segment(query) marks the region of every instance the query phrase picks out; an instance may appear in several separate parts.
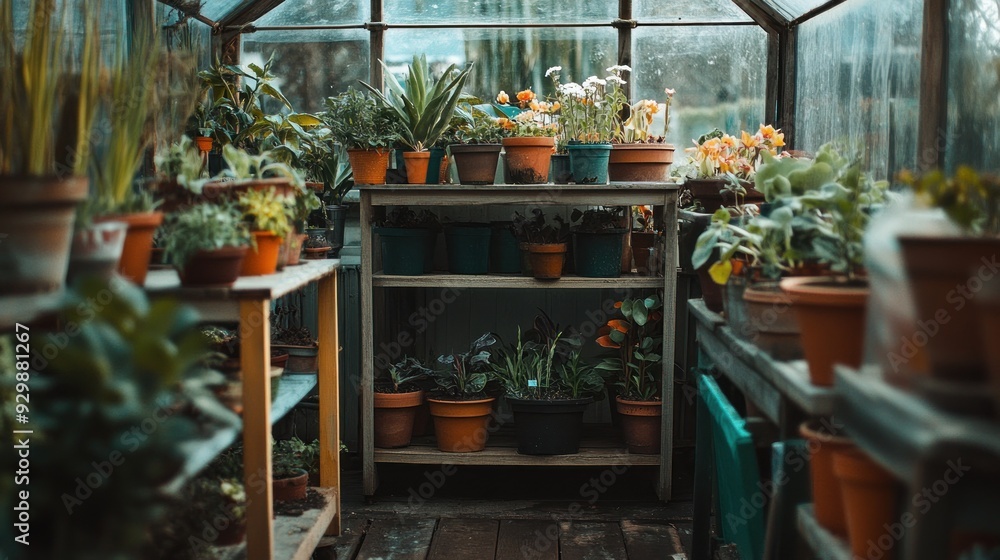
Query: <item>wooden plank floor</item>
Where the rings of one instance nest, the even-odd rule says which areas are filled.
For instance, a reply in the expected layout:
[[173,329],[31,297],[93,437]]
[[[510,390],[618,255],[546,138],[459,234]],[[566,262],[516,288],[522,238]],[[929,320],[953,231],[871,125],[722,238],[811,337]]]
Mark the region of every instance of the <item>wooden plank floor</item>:
[[349,532],[332,540],[329,547],[319,550],[314,558],[344,560],[677,560],[685,558],[677,529],[672,525],[657,521],[624,520],[618,521],[556,521],[552,519],[509,519],[499,520],[468,518],[415,519],[398,517],[372,520],[352,520],[348,522]]

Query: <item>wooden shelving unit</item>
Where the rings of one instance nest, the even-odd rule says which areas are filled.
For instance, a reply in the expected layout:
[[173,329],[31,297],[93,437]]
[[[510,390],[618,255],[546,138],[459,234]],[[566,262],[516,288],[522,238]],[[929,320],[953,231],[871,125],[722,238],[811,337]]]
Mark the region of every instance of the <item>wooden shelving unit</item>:
[[852,560],[853,556],[847,543],[824,528],[817,521],[811,504],[801,504],[796,511],[796,520],[798,529],[804,540],[813,551],[817,560]]
[[[665,501],[670,499],[673,437],[673,414],[662,415],[661,454],[652,456],[629,455],[622,447],[594,447],[595,441],[585,439],[579,454],[563,457],[538,458],[519,455],[514,448],[491,440],[483,452],[463,454],[439,452],[432,442],[417,442],[408,448],[392,450],[375,450],[373,438],[373,390],[376,322],[385,316],[384,309],[376,307],[376,291],[397,288],[451,288],[592,289],[608,288],[661,289],[664,295],[662,396],[665,403],[674,403],[674,349],[673,328],[675,315],[676,273],[676,254],[669,254],[663,277],[627,275],[614,279],[597,279],[568,276],[555,281],[542,281],[519,276],[430,274],[419,276],[391,276],[383,274],[371,227],[377,207],[395,206],[474,207],[503,205],[529,207],[558,205],[575,206],[614,206],[653,205],[663,206],[663,223],[676,224],[678,186],[670,183],[615,183],[610,185],[393,185],[361,186],[362,262],[361,299],[364,330],[362,334],[362,453],[364,461],[364,495],[373,496],[377,487],[376,463],[495,465],[600,465],[637,464],[660,465],[657,495]],[[672,249],[676,244],[676,230],[667,228],[665,246]]]
[[[204,321],[238,322],[240,326],[243,391],[243,415],[244,476],[246,480],[269,480],[271,476],[271,426],[315,387],[319,386],[320,418],[320,492],[327,497],[325,507],[308,511],[300,517],[275,518],[270,484],[248,486],[247,537],[245,546],[222,550],[223,557],[246,558],[250,560],[308,559],[324,534],[340,534],[339,399],[337,309],[337,280],[338,260],[318,260],[306,262],[273,275],[241,278],[230,288],[181,288],[176,273],[171,270],[156,270],[149,273],[144,287],[151,297],[175,299],[196,307]],[[313,283],[318,283],[319,333],[318,373],[314,375],[290,374],[283,376],[273,401],[270,382],[270,301]],[[171,484],[183,484],[183,477],[193,476],[234,441],[238,433],[227,430],[190,445],[192,453],[181,477]]]

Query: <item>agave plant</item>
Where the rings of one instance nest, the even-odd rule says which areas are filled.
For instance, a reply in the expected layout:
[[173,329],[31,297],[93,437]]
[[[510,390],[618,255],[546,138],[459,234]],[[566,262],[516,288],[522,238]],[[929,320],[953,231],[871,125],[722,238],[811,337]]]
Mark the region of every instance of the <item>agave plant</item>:
[[409,73],[404,86],[393,76],[384,62],[380,61],[383,67],[389,94],[385,94],[364,82],[360,82],[367,88],[381,101],[396,112],[404,127],[402,141],[415,151],[424,151],[435,144],[442,134],[448,129],[462,95],[462,90],[471,70],[471,65],[460,71],[452,63],[439,79],[435,80],[429,70],[426,55],[415,56],[409,68]]

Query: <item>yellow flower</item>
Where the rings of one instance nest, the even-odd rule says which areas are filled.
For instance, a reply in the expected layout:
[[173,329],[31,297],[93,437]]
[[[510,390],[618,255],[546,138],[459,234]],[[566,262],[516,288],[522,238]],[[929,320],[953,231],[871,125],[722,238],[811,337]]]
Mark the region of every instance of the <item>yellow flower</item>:
[[772,141],[772,145],[775,147],[781,147],[785,146],[784,133],[776,132]]
[[535,100],[531,100],[529,104],[529,108],[533,111],[537,112],[541,109],[541,105],[536,101]]
[[725,134],[722,138],[720,142],[729,148],[736,148],[737,139],[731,135]]
[[771,139],[775,135],[776,131],[773,125],[765,125],[761,124],[759,132],[762,137],[766,139]]
[[550,112],[554,112],[553,113],[557,111],[561,108],[561,104],[557,101],[552,103],[552,104],[549,108]]
[[510,130],[514,128],[514,124],[509,118],[501,117],[496,120],[496,124],[501,127],[505,129]]
[[744,148],[752,149],[758,147],[759,143],[759,137],[755,135],[751,135],[746,131],[742,131],[741,142]]
[[503,104],[508,104],[510,100],[508,95],[505,91],[501,90],[497,96],[496,99],[498,103]]

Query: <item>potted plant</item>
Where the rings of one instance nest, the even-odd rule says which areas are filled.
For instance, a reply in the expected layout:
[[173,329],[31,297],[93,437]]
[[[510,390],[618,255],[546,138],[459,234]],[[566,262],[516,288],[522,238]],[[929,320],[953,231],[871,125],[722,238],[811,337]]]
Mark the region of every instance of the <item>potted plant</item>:
[[314,235],[309,237],[305,242],[303,248],[306,260],[312,260],[325,259],[331,249],[331,247],[325,235],[321,236]]
[[532,211],[531,217],[526,217],[518,212],[514,213],[511,229],[521,246],[522,254],[527,257],[522,263],[522,271],[538,279],[552,280],[561,278],[566,258],[567,242],[570,232],[569,224],[557,215],[554,219],[555,225],[546,224],[544,212],[537,208]]
[[352,167],[342,145],[333,142],[332,137],[316,138],[303,158],[309,176],[323,185],[320,197],[325,208],[328,229],[327,238],[330,242],[332,258],[338,258],[344,243],[344,235],[348,209],[343,200],[354,186],[356,181],[352,173]]
[[275,188],[271,187],[267,190],[250,190],[240,195],[240,206],[249,225],[253,239],[252,250],[247,253],[241,271],[241,276],[267,275],[276,273],[280,246],[285,236],[291,232],[291,227],[286,210],[285,200],[279,197]]
[[449,145],[449,150],[454,160],[460,183],[466,185],[494,185],[503,140],[509,131],[498,123],[498,119],[489,114],[481,108],[470,105],[466,111],[467,119],[455,132],[455,141]]
[[400,121],[396,118],[393,110],[375,98],[349,87],[346,92],[334,97],[327,98],[325,104],[326,110],[320,115],[331,130],[333,138],[345,148],[355,180],[359,184],[384,184],[391,149],[400,137]]
[[[292,226],[292,230],[285,238],[279,252],[278,268],[280,269],[287,265],[298,265],[300,255],[309,236],[300,232],[305,228],[311,214],[319,209],[323,205],[320,198],[312,189],[307,189],[291,200],[287,197],[284,201],[286,213]],[[322,238],[327,247],[331,247],[324,232]]]
[[238,277],[252,239],[247,225],[240,210],[231,204],[213,204],[203,203],[169,216],[165,224],[165,258],[176,267],[183,286],[225,285],[230,287]]
[[490,245],[493,231],[489,223],[473,223],[446,223],[443,227],[445,236],[448,267],[449,273],[468,275],[485,274],[489,272]]
[[626,83],[622,78],[623,73],[631,69],[627,66],[616,65],[608,68],[609,75],[604,80],[592,75],[581,84],[570,82],[563,85],[560,81],[561,66],[551,67],[546,73],[555,85],[560,127],[564,138],[568,141],[567,149],[570,157],[570,166],[574,181],[578,184],[608,184],[608,162],[612,148],[611,143],[620,127],[619,114],[627,106],[627,99],[621,87]]
[[259,190],[264,191],[272,189],[283,199],[290,199],[306,193],[305,181],[300,173],[285,162],[277,160],[273,152],[265,151],[254,155],[229,143],[222,150],[227,167],[203,186],[203,196],[210,200],[232,200],[251,190]]
[[471,70],[471,65],[460,72],[454,64],[448,67],[439,79],[433,79],[425,55],[415,56],[408,68],[408,76],[403,86],[382,61],[388,93],[384,94],[366,83],[362,82],[382,103],[394,110],[402,126],[401,141],[413,150],[403,154],[406,166],[408,182],[412,184],[425,183],[430,157],[429,148],[434,145],[449,126],[462,94],[462,90]]
[[600,278],[616,278],[620,276],[621,269],[623,238],[629,229],[620,227],[623,207],[602,208],[590,209],[582,212],[576,208],[571,215],[571,221],[580,223],[573,228],[575,271],[578,276]]
[[154,156],[154,164],[156,168],[156,180],[154,184],[155,195],[161,202],[160,209],[168,213],[186,208],[199,201],[203,192],[204,185],[209,182],[205,158],[188,136],[182,136],[179,141],[169,144]]
[[558,103],[552,104],[539,100],[533,91],[527,89],[516,93],[517,104],[513,106],[507,93],[501,90],[497,96],[495,107],[502,115],[499,120],[499,125],[505,129],[507,136],[501,139],[505,154],[504,161],[504,172],[505,182],[513,184],[543,184],[548,182],[552,153],[559,127],[551,113],[559,109]]
[[383,273],[391,275],[420,275],[430,270],[438,231],[441,227],[436,215],[426,210],[417,213],[407,207],[397,207],[388,213],[385,220],[375,227],[373,232],[379,236],[381,244]]
[[513,413],[519,453],[533,455],[557,455],[578,453],[582,432],[582,419],[585,409],[593,400],[592,395],[603,390],[603,380],[596,370],[583,362],[578,351],[583,342],[577,337],[568,336],[543,313],[535,318],[534,327],[523,334],[519,327],[516,343],[496,353],[492,367],[493,375],[502,385]]
[[286,372],[291,374],[302,373],[316,373],[318,369],[318,341],[311,333],[307,327],[290,327],[280,326],[285,324],[296,325],[302,322],[297,308],[291,307],[277,306],[272,315],[272,329],[271,342],[272,348],[277,348],[289,354],[289,358],[286,364]]
[[487,349],[497,342],[495,334],[486,333],[472,343],[468,352],[446,354],[438,357],[438,363],[444,367],[433,372],[436,389],[428,400],[435,427],[438,448],[445,452],[474,452],[483,450],[489,435],[487,426],[494,399],[484,393],[488,379],[490,353]]
[[[631,207],[633,226],[629,235],[629,244],[631,248],[636,271],[641,274],[653,272],[649,270],[649,259],[651,250],[654,246],[657,236],[652,206],[643,205]],[[619,180],[612,177],[612,181]]]
[[89,216],[79,216],[74,226],[66,277],[66,284],[72,284],[83,278],[91,276],[107,279],[117,270],[124,245],[128,224],[120,221],[108,221],[95,224],[89,221]]
[[432,371],[415,358],[405,357],[400,361],[389,367],[384,376],[374,381],[374,446],[381,448],[395,448],[408,446],[411,440],[416,412],[423,402],[424,392],[416,383],[429,377]]
[[643,182],[647,181],[660,182],[667,181],[670,167],[673,162],[675,146],[666,142],[666,137],[669,131],[670,108],[675,91],[669,87],[664,90],[666,96],[662,111],[664,115],[664,124],[662,137],[649,132],[655,115],[661,111],[660,105],[656,100],[646,99],[637,101],[629,107],[629,116],[623,123],[612,149],[609,161],[609,177],[611,181]]
[[[935,335],[927,337],[926,350],[932,379],[967,387],[976,392],[987,382],[987,349],[991,346],[990,339],[971,335],[981,329],[976,307],[983,309],[987,328],[992,321],[988,310],[997,307],[989,289],[980,297],[976,295],[972,305],[967,304],[974,294],[968,288],[990,259],[1000,253],[1000,178],[981,174],[963,165],[950,178],[940,171],[932,171],[918,177],[906,172],[902,179],[911,185],[921,206],[941,208],[951,225],[949,233],[905,235],[899,237],[905,268],[912,290],[917,317],[926,321],[932,320],[941,310],[947,310],[949,319],[937,322],[939,328]],[[920,330],[914,324],[913,332]]]
[[[195,479],[185,488],[184,497],[188,515],[206,518],[218,535],[210,543],[215,546],[230,546],[242,543],[246,534],[246,510],[247,498],[244,485],[241,480],[242,472],[227,478],[219,478],[208,476],[203,476]],[[221,529],[216,525],[220,519],[226,519]]]
[[314,471],[318,472],[318,442],[307,444],[294,437],[290,439],[273,442],[272,451],[272,493],[274,501],[296,501],[305,499],[310,481],[310,473]]
[[616,350],[615,355],[604,359],[596,368],[611,373],[616,377],[616,391],[615,404],[628,448],[631,453],[644,454],[656,454],[660,452],[661,442],[661,418],[663,404],[661,394],[661,356],[658,352],[662,341],[658,335],[662,303],[657,295],[645,298],[625,299],[615,304],[622,317],[609,320],[598,332],[597,343],[602,347]]

